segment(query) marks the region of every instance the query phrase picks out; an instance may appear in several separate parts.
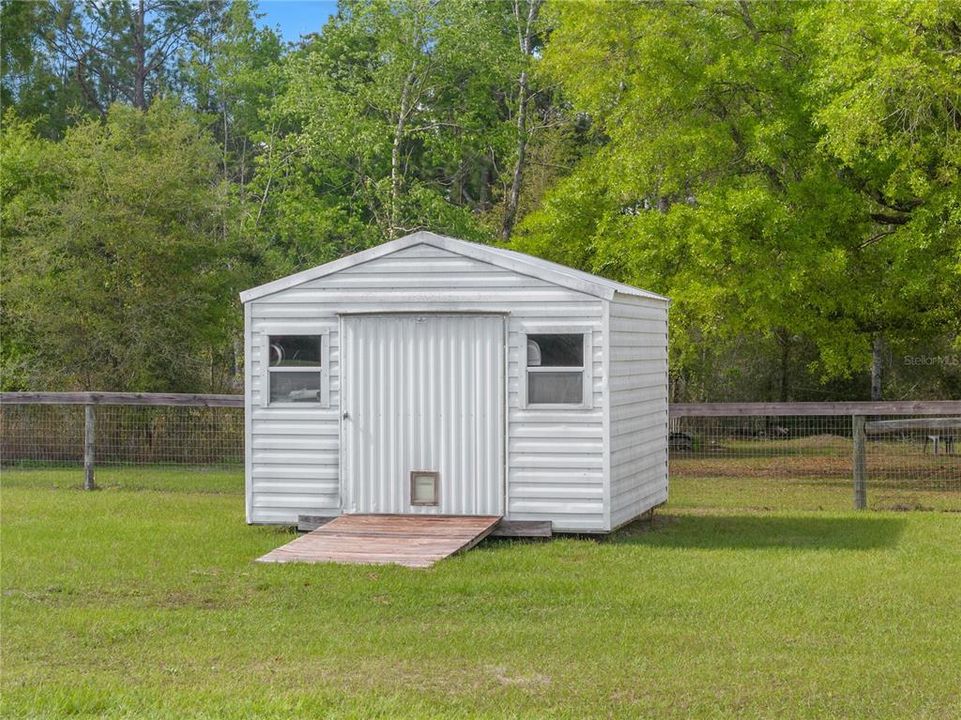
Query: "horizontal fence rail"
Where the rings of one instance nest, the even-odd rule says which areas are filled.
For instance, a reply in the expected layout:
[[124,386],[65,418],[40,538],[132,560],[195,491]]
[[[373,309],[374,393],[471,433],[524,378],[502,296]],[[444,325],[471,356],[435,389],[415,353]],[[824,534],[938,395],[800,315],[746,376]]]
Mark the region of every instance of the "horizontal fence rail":
[[867,434],[878,434],[903,432],[909,430],[961,430],[961,417],[951,417],[947,418],[938,418],[904,419],[868,422],[864,425]]
[[669,410],[671,417],[695,417],[778,416],[782,417],[795,416],[912,415],[938,415],[961,414],[961,401],[847,401],[843,402],[729,403],[705,403],[671,404]]
[[237,394],[199,394],[153,393],[91,392],[2,392],[0,396],[0,405],[7,404],[33,405],[37,404],[60,405],[119,405],[185,407],[232,407],[243,408],[244,396]]
[[[889,401],[879,402],[759,403],[704,403],[674,404],[669,407],[669,461],[672,503],[746,508],[843,509],[854,503],[855,508],[961,510],[961,456],[957,453],[961,432],[961,401]],[[106,392],[0,392],[0,462],[6,471],[13,469],[78,478],[72,481],[93,488],[97,466],[97,484],[124,487],[204,487],[238,493],[243,491],[244,431],[244,395],[159,394]]]
[[[885,415],[938,415],[961,414],[961,401],[845,401],[837,402],[705,403],[674,403],[669,406],[670,417],[794,416]],[[228,407],[243,407],[244,396],[240,394],[199,394],[95,392],[0,392],[0,404],[43,404],[64,405],[68,404]]]

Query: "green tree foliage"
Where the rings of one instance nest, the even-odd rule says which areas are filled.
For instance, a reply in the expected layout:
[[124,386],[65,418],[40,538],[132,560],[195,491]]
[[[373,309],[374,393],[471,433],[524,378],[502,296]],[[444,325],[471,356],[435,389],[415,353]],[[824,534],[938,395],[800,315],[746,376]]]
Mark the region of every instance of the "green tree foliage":
[[919,0],[904,3],[755,0],[577,3],[534,0],[342,0],[322,32],[286,48],[271,30],[257,29],[255,0],[0,0],[0,63],[3,314],[0,350],[4,387],[184,390],[222,388],[232,368],[240,325],[235,290],[424,228],[486,242],[511,239],[516,248],[672,295],[672,366],[676,397],[758,399],[865,396],[869,363],[888,363],[887,390],[908,395],[957,392],[961,378],[957,366],[892,367],[892,359],[927,349],[945,357],[961,353],[961,135],[961,5],[955,0]]
[[61,62],[52,54],[48,38],[54,33],[56,14],[53,5],[43,2],[26,2],[22,0],[0,0],[0,106],[5,110],[15,107],[19,117],[33,119],[37,132],[49,137],[60,137],[77,109],[85,104],[81,89],[69,66]]
[[256,28],[254,21],[254,3],[250,0],[233,0],[216,23],[205,26],[206,33],[193,35],[191,48],[181,63],[180,80],[183,94],[192,100],[199,111],[211,117],[210,128],[222,147],[222,168],[224,176],[236,183],[242,194],[253,175],[253,160],[259,152],[257,139],[261,137],[262,116],[270,106],[280,89],[282,44],[273,30]]
[[222,215],[230,210],[229,191],[218,174],[219,149],[193,115],[171,101],[155,101],[146,113],[120,103],[111,107],[104,122],[91,119],[72,128],[60,144],[35,140],[22,123],[8,123],[3,134],[4,179],[3,252],[5,361],[29,383],[40,383],[46,389],[217,390],[225,385],[226,352],[237,325],[233,299],[239,286],[236,250],[224,235]]
[[[91,116],[102,116],[113,102],[126,102],[144,110],[155,96],[184,89],[184,58],[198,53],[204,42],[229,22],[225,0],[112,0],[106,3],[92,0],[0,0],[0,99],[5,107],[15,106],[19,116],[37,121],[37,128],[43,135],[59,138],[70,124]],[[249,8],[248,2],[237,2],[244,10]]]
[[3,288],[3,300],[0,309],[0,388],[13,390],[29,387],[36,366],[32,359],[31,339],[17,303],[9,293],[15,270],[11,261],[14,253],[27,242],[24,234],[40,208],[48,203],[56,194],[59,184],[59,178],[52,165],[52,158],[57,146],[36,136],[35,123],[21,121],[11,110],[7,110],[0,125],[0,237],[2,241],[2,253],[0,257],[0,282]]
[[319,262],[423,227],[483,241],[493,235],[496,219],[486,224],[483,214],[491,210],[501,181],[509,183],[508,165],[513,152],[512,99],[522,60],[510,5],[461,0],[439,3],[417,0],[394,2],[374,1],[344,2],[319,35],[311,38],[285,62],[285,89],[268,115],[267,151],[258,174],[261,191],[253,218],[259,231],[267,234],[270,251],[285,257],[293,266]]
[[112,102],[125,101],[140,109],[145,109],[153,97],[174,84],[178,53],[190,47],[192,36],[202,35],[205,27],[218,24],[224,5],[223,0],[116,0],[108,2],[63,0],[48,0],[56,16],[53,32],[48,35],[49,46],[74,68],[75,77],[89,106],[103,114]]
[[[958,328],[957,170],[958,94],[956,4],[754,3],[668,3],[554,4],[555,29],[545,54],[544,70],[561,84],[576,108],[590,115],[600,147],[563,180],[524,225],[518,247],[663,292],[673,297],[672,346],[675,375],[693,380],[688,393],[705,395],[704,377],[733,346],[751,338],[775,346],[789,368],[792,348],[814,342],[819,370],[827,378],[860,371],[870,362],[872,341],[881,333],[902,345]],[[787,378],[781,379],[779,395],[789,395]],[[905,126],[898,110],[911,114]]]
[[[805,88],[819,140],[818,151],[829,158],[841,179],[858,194],[860,218],[867,224],[843,266],[822,277],[817,289],[834,301],[814,319],[818,335],[825,337],[830,363],[843,367],[850,356],[863,357],[864,336],[882,336],[906,349],[940,331],[961,340],[961,106],[961,4],[954,2],[895,3],[828,3],[812,7],[799,18],[800,41],[817,49],[811,58],[812,76]],[[856,338],[853,352],[843,353],[842,334]],[[842,353],[829,354],[840,346]]]

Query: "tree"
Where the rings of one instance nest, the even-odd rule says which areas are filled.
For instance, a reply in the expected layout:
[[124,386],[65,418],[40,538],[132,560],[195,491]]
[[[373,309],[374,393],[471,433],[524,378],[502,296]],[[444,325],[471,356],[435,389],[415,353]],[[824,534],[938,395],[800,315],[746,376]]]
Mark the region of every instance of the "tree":
[[31,376],[36,368],[29,328],[21,317],[17,317],[17,303],[10,300],[11,285],[16,282],[14,259],[25,242],[24,232],[32,221],[39,208],[46,205],[56,194],[60,180],[59,176],[52,168],[56,145],[36,135],[36,122],[24,122],[9,108],[4,114],[0,129],[0,236],[3,240],[0,268],[0,282],[5,290],[0,312],[0,384],[5,390],[14,390],[29,386]]
[[47,137],[60,137],[72,118],[85,103],[81,89],[68,65],[52,52],[47,39],[54,31],[56,14],[51,4],[42,2],[26,2],[22,0],[1,0],[0,5],[0,106],[4,109],[16,108],[18,116],[32,121],[37,132]]
[[201,112],[212,116],[211,131],[221,144],[223,175],[238,184],[238,188],[242,194],[253,173],[253,159],[257,152],[256,138],[261,136],[261,118],[282,86],[280,80],[281,41],[273,31],[267,28],[259,29],[254,24],[254,4],[249,0],[233,0],[215,25],[207,26],[208,33],[194,35],[190,52],[185,55],[180,72],[180,86],[185,96],[191,98]]
[[513,9],[517,31],[517,37],[522,65],[518,78],[517,87],[516,120],[517,129],[516,152],[510,190],[506,199],[501,231],[501,240],[507,242],[511,237],[516,221],[527,157],[529,134],[528,122],[530,95],[529,65],[534,51],[535,29],[543,0],[527,0],[523,3],[519,0],[514,0]]
[[[28,151],[32,142],[20,124],[4,134],[4,176],[23,177],[40,151],[53,182],[4,187],[4,200],[18,209],[4,214],[4,338],[16,340],[17,353],[5,353],[4,360],[30,359],[23,384],[46,389],[98,388],[163,391],[221,391],[229,380],[231,339],[237,331],[235,293],[244,283],[235,248],[222,235],[222,215],[230,211],[230,195],[218,174],[219,149],[190,111],[162,99],[143,112],[124,104],[111,107],[104,122],[89,120],[69,130],[63,142]],[[13,147],[24,149],[11,157]]]
[[50,0],[56,19],[48,40],[51,50],[70,65],[87,103],[103,115],[112,102],[124,101],[143,111],[162,88],[171,86],[178,53],[189,45],[193,34],[202,34],[203,26],[217,23],[224,4],[222,0],[119,0],[110,2]]
[[[676,375],[703,365],[703,352],[724,352],[741,338],[761,335],[778,345],[785,374],[792,365],[790,354],[808,337],[816,344],[822,377],[846,376],[870,364],[872,340],[882,325],[904,341],[930,337],[939,324],[900,322],[923,311],[943,320],[957,304],[945,291],[956,282],[938,259],[955,243],[944,235],[946,215],[928,223],[898,254],[894,243],[877,243],[879,209],[870,184],[842,163],[813,100],[830,109],[834,92],[843,108],[845,90],[826,86],[832,68],[819,65],[832,56],[822,47],[838,40],[816,32],[832,24],[818,13],[842,12],[838,5],[739,2],[727,4],[692,2],[554,6],[554,29],[544,55],[545,70],[559,82],[577,109],[590,115],[600,148],[582,161],[523,225],[520,247],[672,295],[672,358]],[[936,47],[946,39],[922,33],[914,46]],[[951,174],[943,188],[958,197],[956,176]],[[958,78],[937,75],[946,90]],[[791,390],[786,375],[778,384],[784,396]]]
[[476,239],[491,238],[482,213],[489,208],[490,189],[498,181],[491,167],[500,167],[509,154],[512,134],[506,93],[514,81],[518,50],[509,31],[511,19],[506,5],[461,0],[443,3],[413,0],[395,4],[376,0],[342,3],[321,34],[311,39],[285,63],[286,88],[266,117],[269,136],[263,139],[268,148],[260,162],[257,182],[262,189],[256,204],[257,230],[269,233],[270,252],[287,245],[292,263],[317,262],[424,227]]
[[[801,16],[802,41],[812,46],[812,77],[806,89],[814,109],[813,122],[821,131],[819,151],[834,161],[847,184],[859,193],[869,224],[849,260],[858,264],[858,286],[855,294],[841,292],[849,283],[850,271],[826,280],[826,290],[849,300],[844,310],[846,326],[859,336],[871,339],[872,399],[881,398],[881,363],[884,338],[908,343],[937,333],[950,333],[961,342],[961,266],[950,259],[961,257],[961,5],[954,3],[920,3],[894,4],[855,2],[813,5]],[[835,317],[829,313],[825,321],[833,325]]]

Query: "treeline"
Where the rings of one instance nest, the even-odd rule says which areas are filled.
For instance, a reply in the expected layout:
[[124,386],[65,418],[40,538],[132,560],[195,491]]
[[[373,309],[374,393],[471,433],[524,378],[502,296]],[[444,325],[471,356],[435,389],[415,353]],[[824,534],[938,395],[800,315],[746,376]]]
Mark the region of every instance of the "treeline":
[[815,399],[878,396],[961,397],[961,4],[797,3],[752,2],[546,3],[539,0],[343,1],[321,31],[290,47],[255,23],[256,6],[247,0],[128,0],[124,2],[4,2],[0,11],[3,287],[0,345],[4,389],[235,390],[241,349],[238,290],[424,228],[482,242],[498,242],[672,296],[672,393],[676,399]]

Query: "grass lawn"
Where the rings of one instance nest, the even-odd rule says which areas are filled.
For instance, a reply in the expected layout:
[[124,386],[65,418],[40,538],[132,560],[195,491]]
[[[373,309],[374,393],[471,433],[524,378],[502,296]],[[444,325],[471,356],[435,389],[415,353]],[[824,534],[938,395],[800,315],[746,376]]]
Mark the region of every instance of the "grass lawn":
[[409,717],[946,718],[961,718],[961,513],[788,510],[792,495],[765,503],[759,491],[740,488],[755,509],[725,506],[697,479],[678,479],[653,531],[639,524],[604,542],[568,537],[547,542],[491,541],[425,571],[394,567],[258,565],[251,560],[292,537],[284,531],[244,525],[242,483],[237,473],[130,469],[100,471],[101,492],[80,492],[78,471],[6,470],[2,478],[2,713],[4,717],[205,718]]

